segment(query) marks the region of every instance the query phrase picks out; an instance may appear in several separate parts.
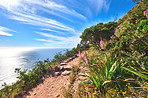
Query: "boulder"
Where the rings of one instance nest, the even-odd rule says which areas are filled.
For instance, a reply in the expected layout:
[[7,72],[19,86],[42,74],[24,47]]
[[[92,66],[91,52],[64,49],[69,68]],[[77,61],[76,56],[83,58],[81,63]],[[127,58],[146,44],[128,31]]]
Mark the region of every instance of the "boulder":
[[66,63],[61,63],[60,66],[62,66],[66,65]]
[[62,74],[63,76],[70,75],[71,72],[69,71],[66,71],[62,72]]
[[72,57],[68,59],[70,60],[70,61],[74,59]]
[[68,59],[64,61],[64,63],[68,63],[70,61]]
[[56,97],[60,97],[60,94],[57,94]]
[[70,66],[65,66],[64,69],[70,71],[72,67]]
[[60,66],[60,71],[64,71],[64,69],[65,71],[64,66]]
[[61,72],[55,72],[54,75],[56,76],[60,76],[61,74]]

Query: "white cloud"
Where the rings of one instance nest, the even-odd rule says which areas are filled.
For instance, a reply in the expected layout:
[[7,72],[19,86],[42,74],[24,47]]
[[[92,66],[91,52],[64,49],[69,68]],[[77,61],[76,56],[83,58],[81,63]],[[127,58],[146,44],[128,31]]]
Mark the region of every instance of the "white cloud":
[[57,42],[52,40],[42,39],[36,38],[35,40],[45,42],[52,43]]
[[0,31],[0,35],[9,36],[14,36],[12,34],[2,31]]
[[0,6],[1,8],[5,8],[9,10],[16,6],[18,6],[19,3],[18,0],[1,0],[0,2]]
[[[10,0],[3,0],[3,2],[0,2],[0,8],[8,10],[11,13],[6,15],[7,16],[11,19],[19,21],[22,23],[32,25],[41,27],[45,27],[50,30],[50,31],[54,29],[54,32],[59,32],[60,34],[59,30],[67,31],[71,33],[75,33],[75,29],[71,26],[67,26],[67,25],[55,20],[38,15],[38,11],[44,11],[49,13],[55,16],[57,16],[63,19],[65,19],[71,22],[75,22],[68,17],[66,17],[67,14],[77,18],[80,18],[86,20],[86,17],[84,16],[72,9],[70,9],[67,7],[61,4],[58,4],[50,0]],[[61,14],[62,13],[64,14]]]
[[56,36],[51,34],[39,32],[35,32],[45,37],[53,38],[57,40],[58,40],[62,41],[60,40],[65,40],[65,38],[63,37]]
[[15,32],[17,31],[4,27],[0,26],[0,30],[5,31],[10,31]]
[[48,31],[52,32],[61,33],[59,34],[64,34],[64,32],[62,32],[54,30],[47,28],[41,28],[40,30]]
[[9,36],[13,36],[13,34],[8,33],[8,31],[15,32],[17,32],[13,30],[5,27],[0,26],[0,35]]
[[65,14],[70,14],[68,15],[74,16],[78,18],[80,18],[86,20],[86,17],[72,9],[70,9],[65,6],[60,4],[56,4],[56,3],[50,0],[26,0],[29,2],[27,3],[35,4],[40,6],[45,7],[49,9],[51,9],[55,11],[61,12]]
[[[71,17],[68,16],[71,16],[77,18],[77,19],[86,20],[86,17],[79,13],[75,10],[71,8],[69,8],[61,4],[56,3],[51,0],[10,0],[3,0],[3,2],[0,2],[0,8],[8,11],[10,13],[6,15],[9,19],[11,19],[16,20],[22,23],[31,25],[36,26],[40,27],[38,28],[44,28],[39,30],[44,30],[52,32],[61,33],[65,34],[65,32],[72,34],[74,34],[76,33],[75,29],[71,26],[65,24],[52,18],[50,18],[50,15],[57,16],[61,19],[65,19],[71,22],[75,22],[75,20],[71,20]],[[68,37],[64,37],[56,36],[51,34],[39,32],[35,32],[43,36],[48,38],[46,39],[42,39],[36,38],[37,41],[41,41],[45,43],[43,44],[47,46],[51,47],[49,46],[55,47],[53,46],[60,47],[72,47],[74,46],[80,41],[79,36]],[[11,34],[10,34],[7,32],[0,30],[0,35],[10,36],[14,36]],[[44,12],[48,13],[48,18],[44,16],[44,17],[40,14],[41,10],[43,14]],[[11,30],[7,28],[7,31],[14,31],[12,30]]]
[[[63,5],[59,4],[56,3],[50,0],[10,0],[12,1],[8,0],[3,0],[3,2],[0,2],[0,8],[9,10],[10,11],[25,12],[32,13],[36,13],[37,10],[38,12],[40,8],[42,12],[43,11],[44,11],[59,17],[64,17],[63,18],[68,20],[71,21],[71,20],[66,17],[62,16],[61,15],[61,14],[62,13],[64,14],[62,15],[69,15],[73,16],[77,18],[80,18],[86,20],[86,17],[72,9],[70,9],[67,7]],[[61,12],[61,13],[60,14],[59,12]]]
[[[64,24],[60,22],[49,18],[43,17],[39,15],[37,15],[35,11],[39,9],[38,8],[36,5],[42,6],[41,7],[43,11],[45,10],[49,12],[49,13],[54,15],[57,16],[62,17],[60,18],[68,20],[72,22],[72,20],[63,16],[60,16],[59,13],[57,13],[51,10],[57,10],[61,12],[66,13],[68,13],[64,11],[70,11],[68,12],[75,16],[80,16],[78,15],[82,16],[82,15],[73,10],[71,10],[66,7],[62,5],[57,4],[54,2],[46,0],[11,0],[12,4],[6,0],[7,1],[0,2],[0,8],[7,9],[10,13],[11,11],[11,14],[7,14],[7,16],[11,19],[19,21],[25,24],[28,24],[36,26],[45,27],[51,29],[67,31],[74,32],[76,31],[71,27],[67,26]],[[46,6],[46,10],[45,8]]]
[[67,17],[56,12],[45,8],[40,7],[39,9],[42,10],[42,11],[53,15],[59,17],[63,19],[68,20],[68,21],[73,23],[74,21],[71,19]]
[[79,35],[70,37],[62,37],[49,34],[48,33],[36,32],[37,33],[45,37],[46,37],[46,39],[42,39],[36,38],[35,40],[44,42],[44,45],[48,46],[46,47],[60,48],[62,47],[67,48],[72,48],[72,47],[77,45],[80,41]]
[[75,32],[75,30],[74,29],[63,24],[62,23],[55,20],[54,20],[40,16],[31,14],[25,14],[13,11],[13,14],[16,14],[8,17],[11,19],[12,19],[20,21],[26,24],[28,24],[36,26],[44,27],[56,29],[67,31],[70,31]]
[[111,3],[107,1],[109,0],[88,0],[93,6],[95,11],[97,12],[95,13],[98,13],[103,9],[105,8],[106,12],[109,8],[110,4]]

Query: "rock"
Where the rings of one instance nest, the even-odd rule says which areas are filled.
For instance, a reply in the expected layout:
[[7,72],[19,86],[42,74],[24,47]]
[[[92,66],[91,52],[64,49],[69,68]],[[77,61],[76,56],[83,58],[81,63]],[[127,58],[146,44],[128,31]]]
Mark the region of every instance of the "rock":
[[56,77],[57,76],[61,75],[61,72],[56,72],[54,73]]
[[67,62],[70,62],[70,59],[67,59]]
[[36,95],[36,93],[32,94],[35,95]]
[[70,61],[68,59],[64,61],[64,63],[68,63]]
[[66,65],[66,63],[61,63],[60,66]]
[[54,88],[53,84],[51,87],[52,88]]
[[60,66],[60,71],[64,71],[64,66]]
[[43,80],[46,78],[42,77],[42,81]]
[[64,67],[64,69],[70,71],[72,67],[71,66],[68,66]]
[[70,74],[72,72],[68,71],[65,71],[61,73],[63,74],[61,75],[65,76]]
[[72,92],[74,93],[75,91],[73,88]]
[[56,97],[60,97],[60,94],[57,94]]
[[70,61],[74,59],[72,58],[71,56]]
[[85,67],[81,66],[78,68],[82,69]]
[[61,71],[59,70],[61,69],[57,66],[55,66],[54,70],[55,68],[55,72]]

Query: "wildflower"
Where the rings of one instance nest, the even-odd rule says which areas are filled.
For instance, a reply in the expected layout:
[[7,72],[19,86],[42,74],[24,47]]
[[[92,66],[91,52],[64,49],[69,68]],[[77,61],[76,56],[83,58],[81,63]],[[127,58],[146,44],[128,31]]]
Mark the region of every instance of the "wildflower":
[[117,36],[116,32],[115,31],[114,35]]
[[117,36],[116,32],[118,32],[118,29],[116,29],[114,35]]
[[144,11],[144,17],[146,15],[146,11]]
[[145,12],[144,10],[144,16],[148,17],[148,8]]
[[80,57],[82,58],[81,52],[79,50],[78,52]]
[[132,23],[131,23],[132,25],[134,24]]
[[111,39],[109,41],[111,44]]
[[117,29],[114,31],[117,32],[119,30]]
[[129,21],[126,22],[129,24]]
[[113,35],[109,38],[113,38],[115,36]]
[[121,25],[123,24],[122,22]]
[[122,28],[125,29],[125,27]]
[[100,43],[103,50],[104,47],[103,46],[104,44],[102,40],[102,38],[99,39],[101,39]]
[[86,56],[85,58],[86,64],[88,64],[88,60]]

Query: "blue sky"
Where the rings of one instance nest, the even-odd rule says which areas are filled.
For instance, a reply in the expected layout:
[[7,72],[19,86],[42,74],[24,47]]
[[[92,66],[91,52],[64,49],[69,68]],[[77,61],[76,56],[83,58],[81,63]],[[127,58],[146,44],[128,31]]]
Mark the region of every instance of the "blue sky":
[[109,21],[113,21],[115,19],[116,15],[118,15],[118,19],[124,16],[129,10],[135,6],[135,3],[132,2],[132,0],[0,0],[0,47],[40,47],[59,48],[61,47],[66,48],[70,48],[75,46],[80,42],[80,38],[79,37],[82,33],[84,29],[93,25],[95,25],[101,22],[105,23]]

